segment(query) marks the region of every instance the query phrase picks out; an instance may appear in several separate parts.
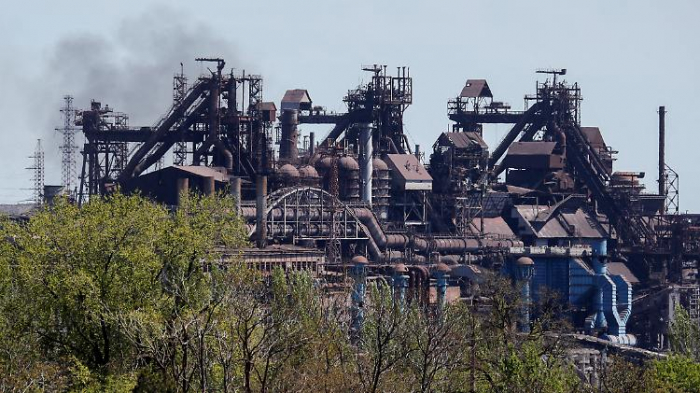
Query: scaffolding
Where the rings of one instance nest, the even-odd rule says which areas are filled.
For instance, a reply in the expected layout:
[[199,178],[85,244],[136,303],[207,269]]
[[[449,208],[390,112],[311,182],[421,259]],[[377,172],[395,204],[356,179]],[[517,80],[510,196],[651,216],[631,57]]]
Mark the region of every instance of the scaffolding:
[[[183,63],[180,63],[181,67],[181,70],[179,74],[174,75],[173,80],[173,103],[176,105],[180,103],[186,95],[188,88],[188,80],[184,73]],[[182,139],[175,143],[175,147],[173,150],[173,164],[182,166],[187,164],[187,142],[183,139]],[[162,157],[156,165],[162,167]],[[184,121],[184,117],[175,125],[179,126],[182,121]]]

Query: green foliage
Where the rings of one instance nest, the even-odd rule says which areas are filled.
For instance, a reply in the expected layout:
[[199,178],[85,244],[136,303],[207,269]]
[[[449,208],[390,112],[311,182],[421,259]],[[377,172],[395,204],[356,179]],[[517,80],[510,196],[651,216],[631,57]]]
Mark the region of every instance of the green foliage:
[[678,304],[675,309],[675,319],[670,324],[669,331],[669,335],[672,351],[677,354],[692,358],[696,361],[700,361],[700,327],[697,322],[691,319],[686,309]]
[[649,372],[652,391],[661,392],[682,392],[695,393],[700,392],[700,364],[685,356],[671,356],[667,359],[654,361],[651,366]]
[[113,195],[78,208],[64,200],[38,213],[24,224],[1,219],[0,266],[0,391],[165,392],[211,391],[232,392],[322,391],[327,392],[576,392],[697,392],[700,385],[700,369],[693,359],[698,354],[699,330],[681,309],[671,331],[674,348],[680,355],[639,366],[616,359],[609,364],[599,386],[585,385],[565,359],[566,343],[546,333],[564,328],[553,300],[538,306],[529,334],[516,329],[522,307],[519,292],[510,281],[494,278],[482,283],[471,302],[450,304],[440,309],[415,300],[400,304],[390,285],[383,281],[369,282],[364,307],[364,323],[359,335],[350,337],[349,289],[328,292],[308,274],[275,269],[270,276],[249,268],[239,259],[239,251],[246,243],[245,228],[229,198],[184,197],[178,211],[170,211],[137,196]]

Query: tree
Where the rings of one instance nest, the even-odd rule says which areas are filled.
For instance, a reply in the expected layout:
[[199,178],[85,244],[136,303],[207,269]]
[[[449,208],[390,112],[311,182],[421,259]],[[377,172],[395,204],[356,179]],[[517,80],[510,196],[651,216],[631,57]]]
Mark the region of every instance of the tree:
[[356,348],[356,358],[357,375],[364,391],[371,393],[385,390],[382,386],[391,386],[393,390],[401,390],[400,387],[404,381],[396,375],[392,375],[401,361],[406,357],[411,350],[407,344],[407,315],[387,286],[370,286],[368,293],[368,302],[371,306],[366,309],[364,324]]
[[[75,383],[87,389],[96,383],[104,388],[132,388],[140,374],[151,367],[186,391],[194,378],[205,387],[209,371],[203,365],[208,363],[202,339],[211,331],[220,299],[217,295],[222,251],[227,247],[235,249],[246,241],[243,227],[229,198],[185,198],[182,206],[175,213],[140,197],[116,194],[103,198],[94,198],[81,208],[62,200],[32,216],[27,223],[2,222],[2,236],[9,240],[0,249],[0,283],[12,286],[3,288],[9,296],[2,303],[1,327],[12,326],[2,333],[3,337],[28,337],[27,342],[39,341],[25,357],[40,370],[57,365],[56,376],[69,375],[68,385]],[[167,340],[157,341],[155,332],[168,332]],[[2,350],[12,351],[11,340],[4,340]],[[168,352],[170,363],[157,356]],[[19,364],[16,360],[2,364],[6,367]]]

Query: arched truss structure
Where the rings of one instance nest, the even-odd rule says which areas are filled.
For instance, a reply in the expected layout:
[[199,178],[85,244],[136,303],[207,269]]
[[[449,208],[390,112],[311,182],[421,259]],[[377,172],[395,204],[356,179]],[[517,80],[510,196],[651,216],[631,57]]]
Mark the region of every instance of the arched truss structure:
[[[287,237],[296,240],[342,240],[363,241],[368,239],[368,231],[358,218],[353,209],[329,193],[321,189],[312,187],[291,187],[277,190],[266,197],[266,212],[267,234],[269,238]],[[249,226],[249,236],[253,236],[256,232],[256,225]]]

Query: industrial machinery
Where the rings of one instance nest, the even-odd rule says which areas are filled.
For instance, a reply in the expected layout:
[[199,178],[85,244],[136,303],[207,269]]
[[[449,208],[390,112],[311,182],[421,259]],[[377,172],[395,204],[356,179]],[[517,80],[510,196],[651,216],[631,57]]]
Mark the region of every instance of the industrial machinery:
[[[182,72],[175,77],[173,102],[166,114],[151,127],[130,127],[126,116],[96,102],[76,116],[85,138],[79,200],[120,189],[127,192],[135,190],[174,207],[183,191],[233,194],[258,250],[248,253],[267,268],[273,262],[302,264],[307,257],[316,268],[321,252],[325,270],[394,276],[409,288],[408,298],[422,298],[430,283],[440,282],[439,298],[467,296],[487,270],[501,272],[526,286],[523,296],[537,300],[544,288],[555,290],[570,307],[569,317],[577,328],[619,344],[664,348],[665,325],[653,326],[638,320],[635,332],[633,304],[645,313],[655,312],[648,301],[686,304],[695,320],[700,319],[697,262],[700,249],[700,217],[678,214],[677,175],[664,163],[665,108],[660,109],[659,193],[646,193],[639,180],[644,173],[615,171],[615,150],[607,145],[599,128],[582,126],[580,86],[565,81],[566,70],[540,70],[546,81],[537,84],[535,93],[525,97],[526,109],[518,111],[496,100],[486,80],[469,78],[458,96],[448,102],[448,116],[454,123],[450,130],[439,134],[426,163],[417,145],[412,149],[403,128],[403,115],[412,102],[413,84],[408,67],[399,67],[394,77],[381,64],[363,67],[371,75],[368,82],[348,91],[344,98],[348,110],[343,113],[330,112],[314,104],[307,89],[289,89],[279,104],[264,102],[261,76],[226,72],[224,59],[196,59],[217,66],[188,87]],[[497,146],[490,148],[482,137],[490,124],[507,124],[511,129]],[[329,124],[329,134],[317,143],[312,132],[300,149],[300,125]],[[148,171],[172,151],[175,166]],[[273,257],[282,248],[290,260]],[[448,283],[457,293],[445,290]]]

